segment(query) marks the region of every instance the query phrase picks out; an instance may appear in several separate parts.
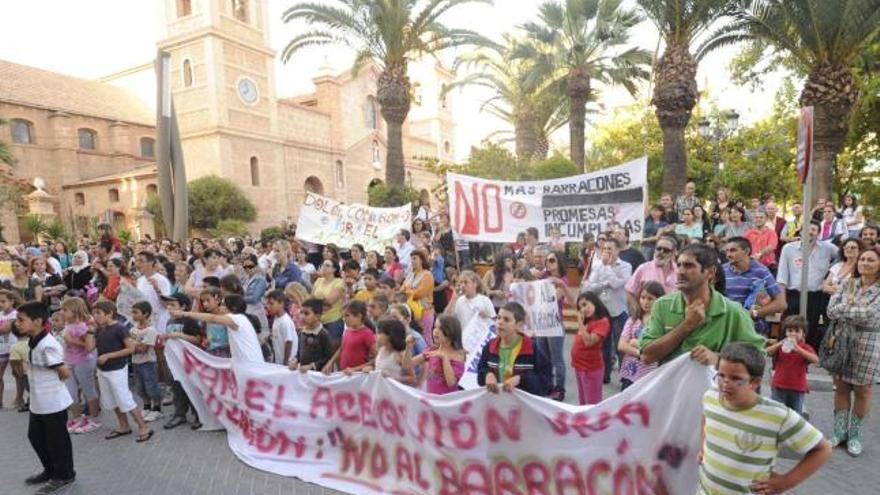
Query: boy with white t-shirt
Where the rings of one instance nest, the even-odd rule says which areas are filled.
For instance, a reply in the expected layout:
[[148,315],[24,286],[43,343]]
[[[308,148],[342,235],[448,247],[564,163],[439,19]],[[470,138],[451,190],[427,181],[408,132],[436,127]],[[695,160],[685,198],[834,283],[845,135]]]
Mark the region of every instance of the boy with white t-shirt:
[[277,364],[286,365],[289,361],[291,357],[295,357],[298,352],[298,338],[295,325],[285,308],[288,300],[282,289],[275,289],[268,294],[266,299],[268,311],[274,318],[270,337],[274,356],[273,362]]
[[39,302],[27,302],[18,307],[16,323],[20,332],[30,337],[28,359],[30,370],[28,377],[30,389],[30,415],[28,431],[28,438],[43,467],[43,471],[26,479],[25,483],[29,485],[46,484],[36,493],[49,494],[74,481],[76,474],[73,467],[72,445],[66,425],[68,417],[67,409],[73,402],[64,382],[70,375],[70,371],[64,364],[63,347],[43,327],[50,318],[46,306]]

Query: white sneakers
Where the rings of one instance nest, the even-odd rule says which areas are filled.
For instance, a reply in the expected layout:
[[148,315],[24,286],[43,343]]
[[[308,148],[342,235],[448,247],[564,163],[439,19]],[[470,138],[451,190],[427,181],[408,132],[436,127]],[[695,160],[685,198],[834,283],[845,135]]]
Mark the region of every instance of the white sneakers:
[[144,412],[144,422],[153,422],[164,417],[164,414],[160,411],[151,411]]
[[83,415],[78,418],[72,419],[67,422],[67,427],[68,433],[79,434],[83,434],[88,433],[100,428],[102,426],[100,422],[93,420],[91,417]]

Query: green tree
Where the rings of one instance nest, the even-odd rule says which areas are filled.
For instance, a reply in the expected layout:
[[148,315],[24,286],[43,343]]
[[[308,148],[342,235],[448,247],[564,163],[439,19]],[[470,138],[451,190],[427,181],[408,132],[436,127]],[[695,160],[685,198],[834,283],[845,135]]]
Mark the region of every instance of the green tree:
[[580,168],[584,168],[586,106],[595,82],[623,85],[632,95],[636,93],[636,82],[647,78],[649,74],[645,68],[651,61],[651,53],[635,47],[626,47],[632,30],[643,19],[636,11],[621,7],[622,0],[567,0],[563,3],[557,0],[549,0],[539,6],[538,21],[526,23],[523,28],[531,41],[516,49],[515,57],[529,60],[533,65],[531,77],[567,96],[569,100],[570,159]]
[[256,209],[254,205],[234,182],[214,175],[209,175],[189,182],[187,186],[190,208],[190,215],[189,222],[194,228],[211,229],[217,228],[222,220],[238,220],[244,222],[254,221],[256,217]]
[[688,176],[685,132],[698,98],[696,76],[699,60],[692,55],[691,46],[712,24],[729,11],[732,4],[731,0],[638,0],[639,5],[656,27],[666,45],[663,53],[656,62],[653,69],[654,82],[652,103],[663,134],[663,161],[664,165],[663,190],[673,193],[683,190]]
[[[474,86],[486,88],[493,93],[481,108],[512,126],[516,153],[518,160],[529,161],[546,158],[549,148],[549,136],[563,125],[567,118],[567,102],[560,92],[549,86],[540,89],[532,78],[531,82],[527,77],[532,68],[531,62],[527,59],[511,57],[516,51],[517,41],[509,35],[504,35],[504,43],[499,46],[492,46],[460,56],[454,66],[454,72],[463,66],[471,72],[448,87],[448,91],[464,86]],[[509,131],[499,131],[493,135],[504,135]]]
[[[0,140],[0,163],[5,164],[11,166],[15,164],[16,160],[12,153],[11,149],[8,144],[4,140]],[[8,124],[8,120],[0,118],[0,128]]]
[[408,115],[411,103],[411,86],[408,76],[408,61],[426,55],[435,55],[449,48],[460,46],[488,43],[483,37],[470,30],[450,28],[440,22],[440,18],[449,11],[465,3],[491,3],[490,0],[432,0],[428,1],[406,0],[333,0],[327,3],[299,2],[283,13],[283,22],[304,21],[310,26],[306,31],[296,36],[287,44],[282,53],[282,61],[287,62],[296,52],[309,47],[335,45],[348,46],[356,51],[354,66],[355,71],[371,61],[382,70],[377,83],[377,98],[382,116],[387,124],[387,139],[386,180],[388,184],[403,185],[405,178],[402,136],[402,126]]
[[814,107],[814,148],[815,192],[817,197],[830,197],[834,175],[836,157],[843,147],[848,134],[851,115],[858,98],[858,85],[855,80],[854,71],[858,58],[880,36],[880,0],[802,0],[798,1],[764,0],[741,0],[733,14],[733,21],[717,30],[708,42],[701,47],[700,53],[717,47],[749,40],[759,40],[769,47],[789,56],[794,64],[806,74],[806,81],[800,96],[800,105]]

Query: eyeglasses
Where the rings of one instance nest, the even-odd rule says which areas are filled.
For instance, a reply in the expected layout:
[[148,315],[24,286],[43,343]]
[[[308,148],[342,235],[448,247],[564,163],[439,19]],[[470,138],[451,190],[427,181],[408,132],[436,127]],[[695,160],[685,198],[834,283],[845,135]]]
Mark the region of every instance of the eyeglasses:
[[673,249],[665,247],[659,246],[655,248],[655,251],[663,253],[672,253],[673,251]]
[[554,258],[547,258],[547,263],[555,263],[558,261]]
[[738,388],[745,386],[751,382],[751,378],[747,379],[739,378],[731,378],[724,376],[717,372],[714,376],[714,382],[719,385],[725,382],[730,384]]
[[249,270],[255,268],[255,265],[247,264],[249,265],[243,265],[243,268]]

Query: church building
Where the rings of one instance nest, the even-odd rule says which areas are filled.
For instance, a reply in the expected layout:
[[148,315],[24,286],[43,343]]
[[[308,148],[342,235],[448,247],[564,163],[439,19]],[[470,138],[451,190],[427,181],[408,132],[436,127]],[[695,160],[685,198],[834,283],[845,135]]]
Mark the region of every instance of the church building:
[[[163,0],[165,32],[157,47],[171,54],[172,95],[180,128],[188,181],[213,173],[236,182],[257,207],[257,219],[250,227],[253,232],[295,218],[306,190],[349,202],[367,202],[367,188],[385,179],[386,128],[375,97],[379,71],[373,66],[337,74],[325,64],[312,76],[315,92],[283,99],[276,95],[275,50],[270,46],[266,0]],[[153,233],[153,223],[144,209],[148,195],[156,193],[157,177],[155,162],[156,127],[155,100],[156,77],[152,61],[94,80],[85,80],[0,60],[0,116],[10,123],[0,128],[0,139],[9,143],[17,164],[0,172],[0,180],[40,185],[28,199],[44,203],[41,211],[56,216],[79,235],[87,233],[90,222],[106,220],[138,237]],[[454,76],[433,59],[412,63],[413,106],[403,130],[407,180],[425,195],[438,179],[420,165],[420,157],[434,157],[451,162],[455,151],[451,100],[443,92]],[[1,209],[0,219],[7,242],[29,237],[21,217],[9,209]],[[299,70],[294,58],[284,69]]]

